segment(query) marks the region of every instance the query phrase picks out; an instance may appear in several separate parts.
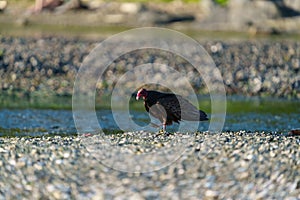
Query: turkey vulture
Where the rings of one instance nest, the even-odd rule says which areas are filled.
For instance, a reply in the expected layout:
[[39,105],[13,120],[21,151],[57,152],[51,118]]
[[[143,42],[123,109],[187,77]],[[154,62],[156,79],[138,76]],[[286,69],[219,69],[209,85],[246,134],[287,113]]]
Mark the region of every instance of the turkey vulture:
[[182,96],[171,93],[164,93],[156,91],[152,91],[141,88],[138,92],[136,96],[136,101],[143,97],[146,111],[156,118],[160,120],[163,124],[163,131],[165,131],[166,125],[170,125],[174,122],[179,123],[180,120],[195,121],[201,121],[208,120],[206,113],[203,111],[199,110],[187,100],[182,97]]

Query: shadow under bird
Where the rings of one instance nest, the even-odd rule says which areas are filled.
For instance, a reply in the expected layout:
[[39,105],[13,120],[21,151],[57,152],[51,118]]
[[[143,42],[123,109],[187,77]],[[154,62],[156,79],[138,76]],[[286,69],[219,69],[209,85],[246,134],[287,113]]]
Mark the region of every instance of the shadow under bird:
[[190,121],[203,121],[208,120],[207,115],[204,111],[198,109],[192,104],[187,100],[181,96],[171,93],[164,93],[156,91],[148,90],[143,88],[138,91],[136,96],[136,100],[142,99],[144,100],[144,104],[146,111],[150,113],[154,117],[158,119],[163,125],[163,131],[165,132],[167,125],[172,125],[173,121],[179,124],[179,121],[183,120]]

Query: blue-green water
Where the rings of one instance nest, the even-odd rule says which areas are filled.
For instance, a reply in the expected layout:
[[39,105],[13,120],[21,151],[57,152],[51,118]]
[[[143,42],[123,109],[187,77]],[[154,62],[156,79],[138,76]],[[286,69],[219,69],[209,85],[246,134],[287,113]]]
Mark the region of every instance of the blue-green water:
[[[70,97],[51,97],[30,98],[28,99],[16,96],[0,95],[0,136],[27,136],[56,135],[64,135],[77,134],[73,118],[72,107],[72,102]],[[236,131],[243,130],[251,132],[257,131],[276,132],[284,133],[288,132],[292,129],[300,128],[300,101],[295,99],[290,100],[286,99],[247,97],[239,97],[229,96],[227,99],[227,111],[223,131]],[[109,100],[105,99],[100,104],[96,102],[98,122],[104,132],[111,133],[126,131],[136,131],[137,129],[132,127],[128,121],[131,120],[136,124],[141,127],[139,130],[144,130],[156,132],[160,129],[159,127],[147,126],[150,122],[149,114],[145,110],[142,101],[136,101],[134,98],[130,103],[130,107],[129,115],[123,110],[119,110],[114,113],[121,119],[122,126],[122,130],[117,125],[110,109]],[[202,97],[199,107],[208,113],[210,119],[210,112],[211,103],[209,97]],[[203,131],[208,130],[210,121],[200,122],[198,130]],[[178,130],[178,125],[176,124],[168,127],[167,131],[172,132]],[[152,119],[152,122],[158,125],[161,123]]]
[[[29,109],[0,109],[0,136],[24,136],[57,135],[57,134],[61,135],[76,134],[76,130],[73,119],[72,110]],[[279,113],[275,114],[269,113],[245,112],[227,113],[223,131],[235,131],[244,130],[248,131],[287,132],[292,129],[300,127],[300,116],[297,109],[295,109],[296,113]],[[102,129],[107,130],[120,130],[114,120],[112,113],[108,110],[99,110],[97,113],[99,123]],[[137,124],[141,126],[146,126],[150,121],[149,115],[144,111],[131,111],[129,116],[123,111],[118,111],[115,114],[126,119],[130,118]],[[208,129],[209,122],[201,122],[199,129],[200,131],[204,131]],[[167,128],[170,132],[176,129],[176,125]],[[149,131],[158,131],[160,128],[154,128]],[[125,123],[125,129],[130,131],[131,127],[126,127]]]

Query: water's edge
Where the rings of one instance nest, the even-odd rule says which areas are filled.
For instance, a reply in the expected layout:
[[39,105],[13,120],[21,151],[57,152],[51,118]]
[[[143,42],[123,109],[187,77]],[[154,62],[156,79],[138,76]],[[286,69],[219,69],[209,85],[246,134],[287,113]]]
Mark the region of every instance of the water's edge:
[[[38,101],[38,99],[19,99],[15,97],[8,98],[2,96],[0,103],[0,136],[27,136],[60,135],[73,135],[77,133],[74,123],[72,111],[71,97],[43,98],[44,101]],[[300,102],[295,100],[280,99],[233,97],[227,97],[227,106],[226,121],[222,131],[236,131],[243,130],[248,131],[287,132],[294,128],[298,128],[300,121],[299,115],[300,111]],[[125,131],[135,131],[129,126],[123,125],[125,130],[121,130],[116,123],[110,110],[109,100],[106,105],[97,105],[97,114],[99,123],[104,132],[110,134]],[[150,118],[148,114],[144,109],[142,101],[133,101],[130,105],[130,117],[121,109],[113,113],[121,118],[133,120],[137,124],[142,127],[146,127],[150,122]],[[200,107],[210,115],[210,99],[207,97],[201,98]],[[201,122],[198,131],[204,131],[208,130],[209,122]],[[178,125],[169,127],[170,132],[178,130]],[[160,129],[156,127],[149,130],[155,132]]]

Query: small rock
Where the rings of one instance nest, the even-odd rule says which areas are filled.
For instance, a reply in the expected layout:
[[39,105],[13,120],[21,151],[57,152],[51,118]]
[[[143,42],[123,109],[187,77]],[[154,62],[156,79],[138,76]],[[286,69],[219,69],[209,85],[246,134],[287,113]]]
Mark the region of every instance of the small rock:
[[289,134],[293,136],[300,135],[300,128],[298,129],[294,129],[289,132]]
[[138,13],[138,10],[139,12],[141,6],[140,5],[140,4],[128,2],[126,3],[122,3],[120,6],[120,11],[128,14],[134,14]]
[[105,23],[112,24],[119,24],[123,22],[124,18],[125,18],[123,14],[107,14],[106,16],[105,14],[104,21]]
[[217,191],[211,190],[207,190],[205,193],[205,199],[209,200],[214,199],[218,199],[220,193]]
[[0,11],[6,10],[5,9],[7,6],[7,1],[5,0],[1,0],[0,3]]

